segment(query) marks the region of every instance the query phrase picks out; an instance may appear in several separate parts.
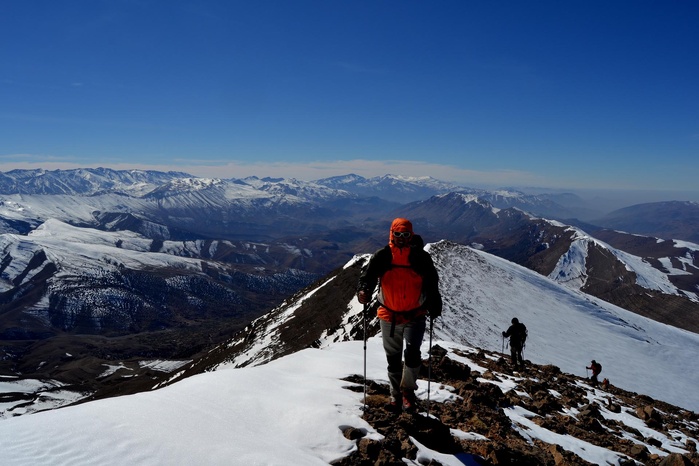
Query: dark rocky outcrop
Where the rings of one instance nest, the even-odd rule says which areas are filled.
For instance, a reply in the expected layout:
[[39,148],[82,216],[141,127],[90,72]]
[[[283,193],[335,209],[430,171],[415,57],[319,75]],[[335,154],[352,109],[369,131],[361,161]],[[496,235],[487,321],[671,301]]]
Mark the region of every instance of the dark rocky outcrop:
[[[604,390],[598,388],[591,402],[585,380],[562,372],[556,366],[541,366],[529,363],[524,372],[513,372],[506,360],[495,354],[482,351],[468,356],[488,371],[482,374],[473,372],[465,365],[450,358],[446,350],[436,346],[432,349],[431,383],[450,385],[458,397],[456,401],[442,403],[421,401],[420,413],[396,413],[388,409],[389,394],[387,386],[368,381],[367,408],[363,417],[384,438],[379,441],[369,439],[360,429],[345,429],[345,437],[357,442],[357,451],[333,464],[340,466],[381,465],[405,465],[404,458],[415,461],[418,449],[411,438],[428,448],[460,459],[466,465],[521,465],[579,466],[592,464],[558,444],[524,437],[504,411],[519,406],[536,414],[531,420],[540,427],[620,454],[619,465],[682,466],[699,465],[695,442],[699,435],[699,415],[610,385]],[[659,439],[650,437],[607,414],[622,412],[636,416],[661,437],[676,439],[686,435],[685,454],[666,450]],[[490,381],[500,381],[506,378],[519,381],[515,389],[504,392]],[[466,439],[455,436],[453,430],[475,434]],[[353,376],[347,380],[362,385],[362,376]],[[422,375],[427,378],[427,362],[424,362]],[[435,466],[442,463],[431,460],[428,464]],[[430,417],[424,414],[429,407]]]

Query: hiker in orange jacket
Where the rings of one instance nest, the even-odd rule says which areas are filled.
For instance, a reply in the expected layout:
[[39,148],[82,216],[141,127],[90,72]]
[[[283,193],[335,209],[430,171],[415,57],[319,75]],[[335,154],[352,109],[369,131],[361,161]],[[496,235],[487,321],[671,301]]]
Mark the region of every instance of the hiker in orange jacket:
[[[423,248],[424,242],[420,236],[414,234],[411,222],[403,218],[396,218],[392,223],[389,235],[389,244],[372,255],[367,267],[360,276],[357,297],[360,303],[368,305],[378,282],[377,309],[388,366],[392,407],[399,408],[401,397],[403,410],[414,410],[416,401],[415,393],[419,371],[422,361],[420,348],[426,327],[426,317],[435,318],[442,314],[442,300],[438,287],[438,275],[431,257]],[[404,363],[402,352],[405,341]]]

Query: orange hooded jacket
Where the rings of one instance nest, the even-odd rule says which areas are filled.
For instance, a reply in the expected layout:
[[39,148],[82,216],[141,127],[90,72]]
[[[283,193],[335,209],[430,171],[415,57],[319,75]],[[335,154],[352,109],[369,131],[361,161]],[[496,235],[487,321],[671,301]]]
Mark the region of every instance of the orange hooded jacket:
[[426,314],[429,308],[441,312],[442,303],[437,284],[438,278],[436,270],[429,254],[422,249],[423,243],[420,237],[412,234],[404,247],[398,247],[393,240],[392,231],[406,231],[413,233],[411,221],[402,218],[398,218],[393,221],[389,238],[389,244],[374,254],[367,268],[360,278],[359,288],[371,293],[379,281],[378,301],[379,305],[377,312],[378,317],[385,321],[403,324]]

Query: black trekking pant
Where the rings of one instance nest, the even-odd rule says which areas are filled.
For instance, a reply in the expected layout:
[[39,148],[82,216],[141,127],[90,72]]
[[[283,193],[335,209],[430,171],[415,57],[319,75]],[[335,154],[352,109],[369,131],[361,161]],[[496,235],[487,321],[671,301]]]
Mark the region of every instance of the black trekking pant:
[[515,343],[516,344],[510,343],[511,353],[511,361],[514,366],[524,366],[522,351],[523,349],[521,344]]

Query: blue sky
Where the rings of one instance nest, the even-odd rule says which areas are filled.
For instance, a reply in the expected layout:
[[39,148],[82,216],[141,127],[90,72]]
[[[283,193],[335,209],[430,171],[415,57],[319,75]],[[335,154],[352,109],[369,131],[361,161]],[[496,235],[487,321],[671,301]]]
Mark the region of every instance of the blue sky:
[[387,174],[427,175],[472,186],[520,186],[697,191],[697,156],[699,152],[699,3],[688,1],[346,1],[263,1],[36,0],[3,3],[0,18],[0,171],[16,168],[59,168],[94,167],[172,169],[207,177],[280,176],[313,179],[349,173],[371,176]]

